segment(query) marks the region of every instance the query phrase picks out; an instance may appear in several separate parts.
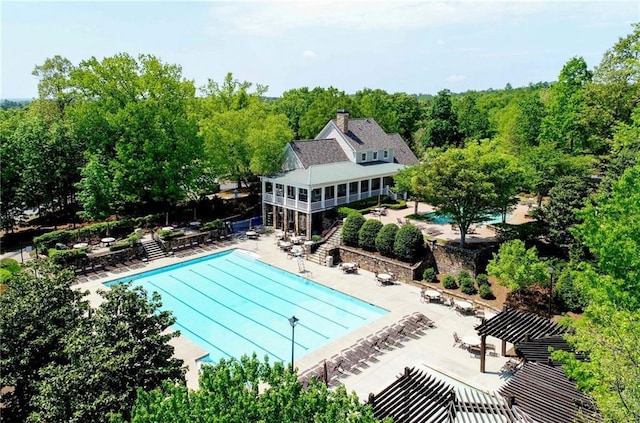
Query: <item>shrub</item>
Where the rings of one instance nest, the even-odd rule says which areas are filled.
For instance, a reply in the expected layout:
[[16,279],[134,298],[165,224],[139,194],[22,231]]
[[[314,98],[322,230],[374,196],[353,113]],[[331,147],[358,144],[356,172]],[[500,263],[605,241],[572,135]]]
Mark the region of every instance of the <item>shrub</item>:
[[395,239],[399,228],[395,223],[391,223],[383,226],[380,230],[377,235],[375,242],[376,249],[383,255],[389,257],[394,257],[394,247]]
[[479,296],[484,299],[491,300],[491,299],[495,299],[495,297],[489,284],[482,284],[480,285],[479,286]]
[[490,286],[490,283],[486,274],[482,273],[476,276],[476,281],[479,287],[483,285],[487,285]]
[[77,258],[82,257],[86,257],[86,253],[85,249],[69,249],[65,250],[49,249],[48,254],[52,261],[56,264],[65,265],[73,261]]
[[457,289],[458,287],[456,280],[452,275],[445,275],[445,276],[442,283],[443,283],[443,287],[447,289]]
[[368,219],[361,227],[359,231],[359,235],[358,242],[359,247],[367,250],[372,251],[376,249],[376,238],[383,225],[379,220],[375,219]]
[[210,222],[208,222],[201,226],[200,230],[203,231],[208,231],[217,229],[221,229],[225,227],[224,223],[221,219],[217,219]]
[[323,239],[321,235],[320,235],[314,234],[316,235],[312,235],[311,240],[311,241],[318,242],[322,241],[322,239]]
[[404,224],[397,232],[394,245],[394,253],[397,258],[403,261],[409,262],[413,262],[423,253],[424,245],[424,238],[421,231],[414,225],[410,224]]
[[468,295],[473,295],[477,293],[477,290],[475,286],[475,282],[469,277],[467,278],[461,278],[460,281],[460,288],[462,292]]
[[352,214],[362,214],[360,211],[349,207],[338,207],[336,211],[341,218],[345,218]]
[[365,222],[365,218],[359,214],[350,214],[347,218],[343,226],[342,231],[342,241],[347,245],[357,247],[359,239],[359,231]]
[[166,240],[181,237],[185,235],[186,234],[182,231],[164,230],[160,230],[159,232],[158,230],[158,235],[161,239]]
[[436,276],[436,272],[434,268],[425,268],[423,272],[423,280],[430,283],[430,282],[434,282],[437,280]]
[[11,273],[17,273],[20,269],[20,265],[17,261],[17,260],[9,258],[5,258],[0,260],[0,269],[4,269]]
[[125,241],[109,246],[109,251],[118,251],[126,249],[131,247],[131,244]]
[[461,286],[463,282],[463,281],[470,280],[473,282],[473,278],[471,276],[469,271],[465,270],[461,270],[458,274],[458,281]]
[[[0,283],[3,284],[7,282],[11,277],[12,276],[12,272],[11,272],[5,268],[0,268]],[[0,293],[1,295],[1,291]]]
[[567,270],[561,272],[556,283],[553,285],[553,297],[557,304],[567,311],[580,312],[588,305],[588,301],[585,290],[581,289],[574,279],[571,271],[567,269]]

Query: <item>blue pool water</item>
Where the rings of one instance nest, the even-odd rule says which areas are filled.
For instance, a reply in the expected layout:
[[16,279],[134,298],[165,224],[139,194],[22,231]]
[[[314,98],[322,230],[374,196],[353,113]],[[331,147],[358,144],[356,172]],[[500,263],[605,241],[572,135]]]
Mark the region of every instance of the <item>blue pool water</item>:
[[144,273],[123,279],[107,282],[107,286],[125,281],[134,280],[134,284],[144,287],[149,293],[156,291],[162,295],[162,309],[172,311],[177,320],[173,327],[209,353],[208,360],[216,362],[221,358],[237,357],[255,352],[261,359],[268,354],[270,361],[290,362],[291,358],[291,341],[292,329],[288,320],[293,314],[300,320],[295,327],[295,360],[314,350],[387,313],[385,310],[261,262],[246,252],[232,250]]
[[[434,213],[436,212],[431,212],[424,215],[428,220],[430,222],[428,223],[441,224],[441,225],[455,223],[451,218],[444,216],[439,216]],[[502,214],[497,214],[495,215],[487,216],[485,220],[483,220],[482,224],[493,224],[502,222]],[[508,220],[511,216],[507,213],[506,219]]]

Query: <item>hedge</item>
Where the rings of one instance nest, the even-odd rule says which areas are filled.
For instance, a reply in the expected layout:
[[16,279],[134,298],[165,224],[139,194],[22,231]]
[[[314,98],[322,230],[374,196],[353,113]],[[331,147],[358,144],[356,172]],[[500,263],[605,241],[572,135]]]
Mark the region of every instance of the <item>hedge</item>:
[[394,256],[394,248],[395,240],[399,227],[394,223],[390,223],[383,226],[378,233],[376,237],[375,244],[376,248],[383,256],[392,257]]
[[394,247],[394,255],[400,260],[407,262],[413,262],[422,254],[424,247],[424,238],[421,231],[415,225],[409,224],[405,224],[397,231]]
[[342,229],[342,239],[345,244],[356,247],[358,246],[359,236],[359,231],[362,226],[365,222],[365,218],[359,214],[351,214],[346,219]]
[[435,269],[430,267],[431,268],[428,268],[424,269],[423,274],[422,276],[424,281],[429,282],[429,283],[434,282],[437,280],[436,273]]
[[443,283],[443,287],[446,289],[457,289],[458,287],[455,277],[451,275],[445,275],[445,276],[442,283]]
[[376,250],[376,239],[378,234],[384,225],[377,219],[368,219],[361,227],[359,231],[358,242],[359,247],[367,250],[372,251]]

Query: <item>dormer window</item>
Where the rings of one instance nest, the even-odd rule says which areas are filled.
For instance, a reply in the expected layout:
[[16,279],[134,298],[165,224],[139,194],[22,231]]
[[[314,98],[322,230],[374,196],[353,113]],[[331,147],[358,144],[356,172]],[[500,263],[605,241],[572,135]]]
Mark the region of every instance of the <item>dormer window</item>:
[[361,156],[361,160],[362,162],[366,161],[366,153],[362,153]]
[[378,153],[379,152],[375,151],[374,150],[372,160],[374,160],[374,161],[378,159]]
[[389,150],[385,150],[384,149],[383,154],[384,159],[388,159],[389,152],[387,151]]

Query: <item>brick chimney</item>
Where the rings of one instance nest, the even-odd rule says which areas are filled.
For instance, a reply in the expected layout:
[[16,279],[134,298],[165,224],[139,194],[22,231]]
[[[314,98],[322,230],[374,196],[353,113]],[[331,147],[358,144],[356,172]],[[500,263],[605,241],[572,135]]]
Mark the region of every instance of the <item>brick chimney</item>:
[[349,113],[346,109],[341,109],[337,111],[337,116],[336,123],[338,128],[341,132],[346,134],[348,131],[348,127]]

